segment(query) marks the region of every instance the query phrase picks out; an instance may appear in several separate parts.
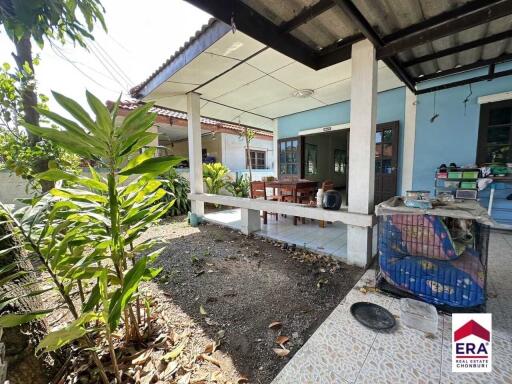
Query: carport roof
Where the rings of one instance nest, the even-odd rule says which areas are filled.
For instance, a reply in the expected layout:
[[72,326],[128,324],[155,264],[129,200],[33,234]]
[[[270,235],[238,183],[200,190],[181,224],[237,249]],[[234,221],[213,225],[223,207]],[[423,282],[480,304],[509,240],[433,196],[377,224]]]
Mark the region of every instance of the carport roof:
[[[512,59],[512,0],[392,0],[289,0],[285,2],[262,0],[187,0],[215,17],[147,79],[131,91],[132,96],[178,110],[186,110],[186,93],[194,91],[201,94],[201,113],[205,116],[267,129],[272,129],[272,119],[282,116],[331,104],[349,99],[351,75],[350,60],[352,44],[367,37],[375,46],[379,60],[379,91],[395,88],[404,84],[417,93],[425,93],[434,89],[417,90],[416,85],[423,81],[489,65],[489,75],[479,77],[478,81],[510,74],[511,71],[494,72],[494,64]],[[314,92],[310,95],[302,95],[310,90]],[[461,83],[476,81],[470,78]]]

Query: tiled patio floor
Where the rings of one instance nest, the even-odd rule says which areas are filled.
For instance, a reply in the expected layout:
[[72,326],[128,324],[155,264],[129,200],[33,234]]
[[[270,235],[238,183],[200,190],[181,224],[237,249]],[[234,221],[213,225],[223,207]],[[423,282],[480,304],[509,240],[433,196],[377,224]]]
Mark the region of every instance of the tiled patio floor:
[[297,384],[308,383],[313,384],[372,383],[412,384],[419,383],[449,383],[458,384],[473,383],[512,384],[512,233],[493,232],[490,239],[488,287],[489,297],[487,311],[493,313],[493,371],[489,373],[451,373],[451,316],[441,314],[437,333],[429,336],[422,332],[402,325],[397,317],[397,326],[390,332],[376,332],[364,327],[354,320],[350,313],[350,305],[357,301],[369,301],[386,307],[395,315],[399,315],[399,300],[376,292],[361,293],[360,288],[374,284],[375,270],[368,270],[358,283],[276,377],[272,384]]
[[[346,225],[342,223],[336,223],[326,224],[325,228],[320,228],[318,221],[307,220],[306,224],[293,225],[293,218],[280,216],[276,222],[275,216],[268,214],[267,225],[264,225],[262,219],[262,229],[256,234],[292,244],[317,252],[331,255],[343,260],[347,257],[346,230]],[[240,208],[236,209],[231,209],[208,213],[204,217],[208,221],[229,227],[235,229],[240,229],[241,215]]]

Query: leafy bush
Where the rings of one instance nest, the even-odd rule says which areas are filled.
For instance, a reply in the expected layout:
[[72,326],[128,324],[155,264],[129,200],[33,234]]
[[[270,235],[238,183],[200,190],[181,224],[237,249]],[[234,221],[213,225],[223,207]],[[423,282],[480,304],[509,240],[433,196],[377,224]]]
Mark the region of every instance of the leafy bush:
[[231,181],[228,187],[226,188],[234,195],[232,196],[241,197],[249,197],[250,187],[250,183],[248,178],[244,175],[243,174],[239,175],[237,174],[234,181]]
[[190,201],[187,195],[190,191],[190,184],[187,179],[176,171],[173,167],[168,173],[165,178],[159,179],[162,183],[162,188],[169,194],[163,199],[171,200],[175,200],[174,204],[168,211],[168,216],[176,216],[186,214],[190,209]]
[[[154,157],[155,149],[139,152],[157,137],[156,133],[147,132],[154,122],[156,114],[148,113],[151,103],[130,112],[121,123],[116,123],[118,104],[110,112],[99,99],[87,91],[87,99],[94,116],[90,116],[78,103],[62,95],[54,93],[55,99],[74,120],[70,120],[53,112],[38,108],[38,112],[60,126],[60,129],[39,127],[24,123],[28,130],[87,160],[94,160],[108,170],[106,179],[90,167],[91,177],[79,176],[57,169],[51,169],[36,176],[39,180],[66,181],[66,187],[54,188],[41,198],[34,199],[32,204],[13,213],[0,203],[0,207],[6,214],[17,235],[23,239],[24,245],[43,265],[63,303],[72,316],[73,320],[61,328],[48,334],[37,347],[37,351],[53,351],[77,339],[87,352],[91,354],[102,375],[103,383],[109,382],[96,351],[104,345],[108,346],[117,384],[122,382],[114,347],[112,333],[120,334],[118,327],[122,323],[125,343],[142,341],[140,317],[135,314],[140,306],[134,306],[140,281],[153,279],[161,270],[150,267],[163,249],[153,251],[156,242],[149,240],[137,242],[142,233],[172,207],[174,200],[165,201],[166,192],[157,177],[182,161],[182,158],[172,156]],[[0,327],[6,327],[45,317],[48,310],[31,313],[0,315]],[[77,291],[80,295],[80,305],[71,298]],[[0,256],[9,250],[0,250]]]
[[213,194],[218,194],[221,190],[229,185],[229,179],[228,177],[229,169],[221,163],[214,163],[212,164],[203,164],[203,177],[206,187],[208,193]]

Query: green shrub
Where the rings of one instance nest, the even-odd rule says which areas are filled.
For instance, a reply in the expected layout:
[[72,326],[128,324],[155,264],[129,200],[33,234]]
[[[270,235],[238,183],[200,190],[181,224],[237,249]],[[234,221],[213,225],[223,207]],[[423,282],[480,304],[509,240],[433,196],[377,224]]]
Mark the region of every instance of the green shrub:
[[230,192],[234,195],[232,196],[241,197],[249,197],[250,187],[250,183],[248,178],[244,175],[243,174],[239,175],[237,174],[235,178],[235,180],[230,182],[227,188],[229,192]]
[[169,194],[163,199],[170,200],[174,200],[173,206],[168,210],[167,215],[170,216],[176,216],[186,214],[190,209],[190,201],[187,195],[190,191],[190,184],[187,179],[176,171],[173,167],[160,181],[162,182],[162,188]]
[[206,187],[208,193],[213,194],[219,194],[220,191],[228,186],[230,181],[228,176],[229,170],[227,167],[220,163],[215,163],[211,164],[203,164],[203,177]]

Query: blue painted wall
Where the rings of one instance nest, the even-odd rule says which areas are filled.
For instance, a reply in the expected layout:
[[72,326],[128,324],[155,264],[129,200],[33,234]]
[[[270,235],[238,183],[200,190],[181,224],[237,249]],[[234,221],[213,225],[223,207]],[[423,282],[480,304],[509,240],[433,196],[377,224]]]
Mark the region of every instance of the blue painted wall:
[[[434,190],[434,170],[442,163],[454,162],[458,165],[475,164],[476,157],[480,112],[480,106],[477,101],[478,97],[512,90],[512,75],[490,81],[482,81],[471,85],[472,94],[469,98],[465,109],[463,101],[469,94],[470,90],[468,85],[439,91],[435,94],[436,102],[436,112],[440,115],[432,124],[430,120],[434,112],[434,93],[419,95],[417,99],[415,148],[413,170],[413,189]],[[512,185],[500,185],[494,201],[493,217],[502,222],[512,224],[512,202],[505,199],[512,191],[503,188],[512,188]],[[463,74],[451,76],[445,79],[427,82],[421,86],[426,87],[486,74],[487,69],[481,69]],[[489,194],[487,189],[480,194],[482,205],[487,206]],[[496,67],[496,72],[512,67],[511,62]]]
[[[302,112],[282,117],[278,119],[278,138],[294,137],[298,135],[299,131],[309,129],[350,122],[350,101],[347,101]],[[404,134],[405,98],[405,88],[402,87],[382,92],[378,94],[377,110],[377,123],[383,123],[393,121],[399,121],[400,125],[399,158],[399,169],[402,169],[403,138]],[[401,193],[401,174],[399,171],[397,184],[398,192]]]

